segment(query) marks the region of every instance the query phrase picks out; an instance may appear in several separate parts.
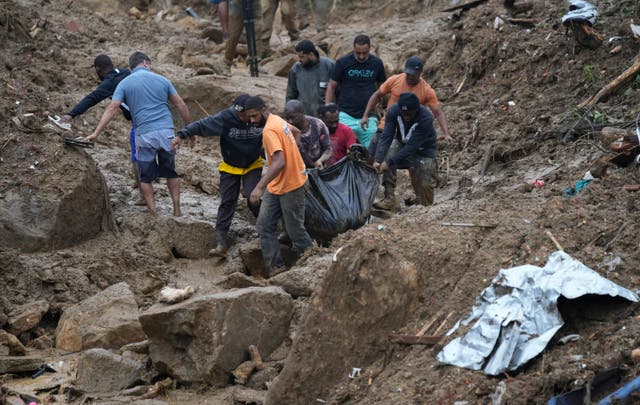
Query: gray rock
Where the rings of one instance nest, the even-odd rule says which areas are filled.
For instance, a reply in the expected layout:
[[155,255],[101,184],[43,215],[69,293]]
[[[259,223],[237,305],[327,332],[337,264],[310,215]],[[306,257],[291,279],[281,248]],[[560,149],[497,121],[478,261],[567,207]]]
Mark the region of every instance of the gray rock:
[[260,405],[261,405],[265,402],[266,391],[256,390],[251,389],[240,386],[234,387],[234,388],[232,395],[234,404]]
[[158,219],[154,230],[149,237],[149,242],[160,258],[167,258],[176,257],[196,259],[208,257],[209,250],[215,247],[216,243],[214,235],[214,227],[212,223],[201,221],[196,221],[182,218],[168,217],[163,217]]
[[258,278],[250,277],[240,272],[234,272],[226,277],[218,283],[219,286],[225,289],[243,288],[254,287],[264,287],[268,286],[268,281]]
[[275,378],[280,372],[274,367],[267,367],[263,369],[256,372],[250,376],[246,384],[247,387],[252,389],[259,390],[267,390],[268,386]]
[[282,56],[264,64],[263,67],[268,73],[275,76],[284,77],[288,77],[289,71],[294,64],[298,61],[296,54],[287,54],[289,55]]
[[55,334],[57,348],[69,351],[76,351],[96,347],[117,349],[126,344],[144,340],[146,337],[138,320],[139,312],[134,296],[127,284],[123,282],[111,286],[99,293],[86,299],[78,304],[65,310],[58,324]]
[[8,396],[4,398],[4,402],[3,403],[7,405],[26,405],[26,403],[18,396],[17,396],[11,395],[13,396]]
[[30,371],[34,371],[40,368],[45,363],[42,357],[38,356],[0,356],[0,374],[13,373],[18,373]]
[[150,355],[155,368],[161,373],[165,373],[184,382],[204,382],[217,386],[225,386],[230,381],[231,373],[239,364],[248,359],[248,345],[256,345],[260,353],[265,357],[278,347],[287,336],[293,309],[291,297],[278,287],[253,287],[233,291],[196,297],[172,306],[158,305],[151,308],[140,316],[140,321],[150,341]]
[[255,240],[244,244],[239,247],[239,254],[248,274],[255,277],[264,277],[266,272],[264,264],[259,240]]
[[299,266],[295,266],[288,271],[279,274],[269,279],[270,284],[280,286],[295,298],[301,297],[308,297],[316,290],[324,274],[331,264],[331,254],[313,258]]
[[8,331],[15,335],[19,335],[24,332],[28,331],[37,326],[45,313],[49,310],[49,303],[45,300],[39,300],[16,308],[9,314],[8,325]]
[[22,356],[26,354],[26,349],[18,339],[17,337],[3,330],[0,330],[0,355],[3,356],[11,355],[12,356]]
[[138,342],[130,343],[121,347],[120,349],[120,353],[122,353],[126,351],[130,351],[135,353],[144,354],[148,354],[149,352],[149,341],[147,340],[146,340]]
[[78,362],[77,375],[75,387],[81,391],[90,393],[99,392],[108,392],[121,390],[130,387],[136,383],[145,380],[145,368],[143,363],[132,359],[128,359],[103,349],[90,349],[85,352]]

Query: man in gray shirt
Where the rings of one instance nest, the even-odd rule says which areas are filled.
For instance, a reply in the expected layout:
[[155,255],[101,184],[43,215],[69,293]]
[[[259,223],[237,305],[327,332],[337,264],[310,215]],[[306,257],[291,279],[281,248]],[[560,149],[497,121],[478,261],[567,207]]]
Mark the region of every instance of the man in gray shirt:
[[320,56],[312,41],[308,40],[302,40],[295,47],[299,61],[294,64],[289,72],[286,95],[286,102],[293,100],[297,100],[301,101],[304,107],[304,114],[316,117],[318,116],[318,108],[325,103],[325,95],[331,72],[334,66],[334,61],[326,57]]

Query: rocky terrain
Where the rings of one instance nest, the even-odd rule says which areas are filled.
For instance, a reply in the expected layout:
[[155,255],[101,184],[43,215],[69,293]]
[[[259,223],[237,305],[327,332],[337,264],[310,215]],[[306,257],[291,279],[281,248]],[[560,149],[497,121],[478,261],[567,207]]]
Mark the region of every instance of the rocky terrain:
[[[594,1],[601,15],[594,27],[604,38],[595,50],[581,45],[560,21],[568,6],[564,0],[530,2],[480,1],[468,9],[442,11],[463,3],[446,0],[378,3],[335,1],[327,32],[317,33],[313,24],[302,32],[333,59],[349,51],[355,34],[367,33],[390,74],[400,71],[407,56],[417,54],[426,59],[425,78],[437,91],[455,143],[438,148],[439,182],[434,207],[408,206],[412,193],[406,173],[400,176],[399,210],[389,218],[372,218],[369,224],[336,237],[329,246],[316,247],[288,271],[270,279],[261,278],[259,246],[251,214],[242,203],[231,228],[234,245],[227,260],[208,258],[217,208],[219,148],[216,139],[202,139],[192,148],[181,148],[177,160],[183,191],[183,217],[170,217],[170,199],[162,183],[155,186],[160,215],[153,219],[136,202],[129,169],[128,123],[122,118],[113,121],[92,150],[64,146],[63,136],[88,136],[98,122],[106,101],[74,120],[70,134],[49,123],[47,116],[65,113],[97,84],[92,60],[105,52],[121,67],[134,49],[149,53],[155,70],[171,79],[196,119],[221,110],[241,91],[264,97],[275,114],[283,110],[287,68],[296,60],[292,44],[278,22],[271,43],[277,53],[261,63],[259,78],[250,77],[242,55],[227,76],[223,67],[220,26],[205,0],[169,4],[139,0],[0,0],[0,275],[0,400],[4,403],[265,404],[546,404],[552,396],[587,386],[602,371],[612,369],[617,377],[612,387],[593,396],[596,400],[640,374],[633,350],[640,346],[639,305],[609,297],[592,296],[559,302],[564,324],[542,353],[515,370],[496,376],[438,363],[436,354],[464,330],[442,337],[457,321],[467,317],[476,299],[501,269],[526,264],[541,266],[559,248],[608,279],[634,292],[640,289],[640,252],[634,228],[639,222],[637,194],[622,187],[640,183],[640,173],[631,156],[614,155],[602,136],[605,126],[635,131],[640,105],[640,77],[637,73],[589,108],[577,107],[638,62],[640,43],[629,27],[640,19],[637,1]],[[194,288],[192,297],[175,304],[160,303],[162,287]],[[428,344],[401,344],[389,335],[414,335],[441,336]],[[581,192],[568,193],[588,171],[596,177]],[[581,339],[561,345],[560,337],[577,334]],[[189,5],[202,17],[197,21],[183,11]]]

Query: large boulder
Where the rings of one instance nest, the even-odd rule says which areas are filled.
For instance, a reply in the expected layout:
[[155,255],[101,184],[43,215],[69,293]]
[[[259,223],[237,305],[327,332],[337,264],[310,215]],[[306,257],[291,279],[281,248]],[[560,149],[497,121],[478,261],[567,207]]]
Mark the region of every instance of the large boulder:
[[419,275],[415,267],[397,254],[388,252],[384,246],[376,246],[367,237],[356,240],[338,254],[336,261],[327,272],[302,321],[282,372],[274,381],[268,392],[266,404],[311,404],[318,398],[327,398],[333,388],[340,380],[344,380],[352,367],[366,367],[380,357],[380,347],[387,345],[389,333],[404,325],[417,306],[419,294]]
[[144,340],[146,337],[138,320],[139,312],[135,298],[127,283],[122,282],[111,286],[99,293],[65,310],[58,324],[55,334],[57,348],[69,351],[77,351],[92,348],[98,348],[117,349],[127,344]]
[[58,155],[47,159],[47,170],[41,170],[39,166],[31,165],[32,170],[23,175],[24,181],[32,184],[28,187],[16,187],[7,189],[5,195],[0,200],[0,246],[19,249],[24,252],[44,251],[49,250],[54,246],[58,249],[68,247],[92,238],[104,229],[112,229],[113,225],[105,181],[92,158],[83,151],[79,152],[69,148],[59,150]]
[[172,306],[158,305],[154,306],[140,316],[140,321],[150,341],[150,356],[157,370],[185,382],[203,382],[218,386],[225,386],[230,381],[231,373],[239,364],[248,359],[248,346],[255,345],[263,356],[267,356],[279,346],[288,335],[288,331],[293,311],[292,298],[279,287],[252,287],[233,291],[197,297]]

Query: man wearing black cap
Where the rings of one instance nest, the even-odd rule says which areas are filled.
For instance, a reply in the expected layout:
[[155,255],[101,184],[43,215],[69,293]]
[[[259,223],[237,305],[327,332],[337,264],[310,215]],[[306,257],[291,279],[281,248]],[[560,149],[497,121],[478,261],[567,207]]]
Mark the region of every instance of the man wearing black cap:
[[[130,70],[126,68],[115,68],[111,59],[108,55],[102,54],[95,57],[93,65],[100,82],[96,89],[85,97],[67,114],[63,115],[59,121],[62,124],[70,122],[75,117],[83,114],[91,108],[107,98],[112,97],[116,87],[122,80],[130,74]],[[134,177],[134,188],[139,188],[139,171],[136,159],[135,140],[134,129],[132,125],[129,136],[131,148],[131,155],[132,169]],[[123,103],[119,106],[126,120],[131,121],[131,115],[128,106]],[[144,205],[145,202],[141,195],[135,205]]]
[[[244,196],[249,196],[260,179],[262,168],[262,158],[260,154],[262,149],[262,128],[251,125],[245,113],[245,101],[251,97],[247,94],[241,94],[234,101],[232,106],[217,113],[194,122],[179,130],[172,144],[174,148],[184,139],[196,136],[219,136],[221,152],[223,159],[218,168],[220,175],[220,203],[216,219],[216,237],[217,247],[209,252],[211,256],[225,257],[230,245],[228,233],[237,205],[241,184]],[[253,204],[247,199],[248,206],[251,212],[257,217],[259,212],[259,204]]]
[[384,129],[382,133],[376,150],[374,168],[382,172],[398,169],[409,169],[412,185],[417,196],[419,204],[427,206],[433,204],[434,198],[434,181],[437,170],[436,157],[436,134],[433,124],[433,117],[429,110],[420,104],[418,97],[412,93],[401,93],[397,102],[387,110]]
[[289,72],[286,95],[285,101],[298,100],[302,102],[304,107],[304,114],[312,116],[317,116],[319,107],[325,103],[325,96],[331,73],[335,63],[329,58],[320,56],[313,42],[309,40],[302,40],[296,45],[295,50],[299,59],[292,67]]
[[[448,142],[453,140],[449,134],[447,121],[443,111],[440,107],[438,99],[434,90],[421,76],[424,65],[422,59],[417,56],[412,56],[406,59],[404,73],[394,75],[387,79],[370,98],[365,111],[365,117],[372,111],[380,100],[386,95],[390,95],[387,105],[391,106],[397,102],[401,93],[408,92],[416,95],[421,105],[429,108],[438,122],[443,133],[442,138]],[[384,171],[382,182],[385,191],[383,200],[374,202],[375,208],[390,210],[395,209],[395,194],[396,178],[394,170]],[[378,128],[378,133],[371,142],[369,149],[370,154],[374,156],[377,143],[377,138],[384,127],[385,119],[384,116]],[[368,128],[368,122],[363,119],[360,124],[364,128]]]
[[263,100],[259,97],[250,97],[245,104],[247,115],[254,125],[264,126],[262,139],[268,166],[264,174],[250,195],[250,199],[255,205],[262,199],[260,210],[256,225],[260,240],[264,263],[269,277],[286,270],[281,254],[277,231],[277,224],[281,217],[284,221],[286,232],[291,240],[294,254],[301,255],[312,246],[312,241],[304,226],[305,214],[305,195],[304,186],[307,180],[304,163],[296,143],[300,135],[299,131],[277,115],[269,113]]

